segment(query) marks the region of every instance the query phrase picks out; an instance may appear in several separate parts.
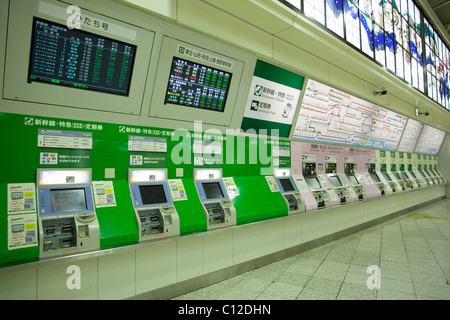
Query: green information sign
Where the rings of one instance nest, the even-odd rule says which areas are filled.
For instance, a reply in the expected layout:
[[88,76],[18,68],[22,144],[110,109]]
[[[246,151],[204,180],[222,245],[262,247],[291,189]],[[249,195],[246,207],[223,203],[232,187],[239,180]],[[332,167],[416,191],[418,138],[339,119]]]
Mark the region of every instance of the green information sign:
[[256,66],[251,86],[241,127],[244,131],[255,130],[256,133],[265,134],[263,130],[267,130],[266,135],[284,137],[288,137],[291,129],[299,100],[304,79],[304,77],[294,73],[262,61],[258,60]]

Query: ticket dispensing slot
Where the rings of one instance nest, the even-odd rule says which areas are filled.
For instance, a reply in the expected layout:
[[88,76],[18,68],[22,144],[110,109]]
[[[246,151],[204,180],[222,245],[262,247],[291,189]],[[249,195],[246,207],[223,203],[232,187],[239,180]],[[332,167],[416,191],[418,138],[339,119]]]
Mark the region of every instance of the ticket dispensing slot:
[[386,195],[386,186],[381,180],[376,171],[376,164],[374,163],[369,163],[368,166],[368,171],[370,175],[375,182],[377,186],[380,191],[382,196]]
[[330,201],[328,192],[322,187],[317,177],[316,172],[316,163],[311,163],[303,162],[302,165],[303,175],[309,187],[311,192],[313,195],[318,206],[318,209],[322,209],[330,207]]
[[143,241],[172,236],[180,234],[180,226],[178,214],[173,204],[167,181],[167,169],[129,169],[129,184],[137,223],[139,232],[139,240]]
[[100,245],[100,238],[99,227],[92,195],[91,178],[91,169],[37,169],[38,201],[39,214],[40,254],[40,258],[58,255],[99,249]]
[[207,229],[209,230],[236,225],[236,210],[232,202],[229,197],[222,178],[222,169],[194,169],[194,176],[196,188],[200,198],[207,223]]
[[350,199],[350,195],[349,192],[345,186],[343,184],[341,179],[337,173],[336,172],[336,163],[326,163],[326,173],[338,196],[340,200],[340,204],[346,204],[350,202],[349,197]]
[[290,173],[290,169],[286,168],[274,168],[274,177],[277,184],[288,208],[288,214],[292,214],[306,211],[305,202],[303,198],[297,188],[292,178]]

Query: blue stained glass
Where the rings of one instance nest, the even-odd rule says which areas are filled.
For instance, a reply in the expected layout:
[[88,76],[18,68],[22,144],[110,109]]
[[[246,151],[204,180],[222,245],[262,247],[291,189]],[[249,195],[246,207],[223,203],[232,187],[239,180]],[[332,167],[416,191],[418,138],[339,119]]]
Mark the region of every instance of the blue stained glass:
[[327,0],[327,3],[329,7],[333,13],[335,17],[336,18],[340,18],[338,17],[342,14],[343,2],[342,0]]
[[358,20],[358,9],[355,7],[350,7],[350,6],[347,0],[345,0],[345,13],[347,14],[351,14],[352,18],[356,20],[357,18]]
[[449,80],[449,75],[448,70],[445,74],[445,77],[441,77],[440,82],[440,94],[443,99],[450,99],[450,92],[448,78]]

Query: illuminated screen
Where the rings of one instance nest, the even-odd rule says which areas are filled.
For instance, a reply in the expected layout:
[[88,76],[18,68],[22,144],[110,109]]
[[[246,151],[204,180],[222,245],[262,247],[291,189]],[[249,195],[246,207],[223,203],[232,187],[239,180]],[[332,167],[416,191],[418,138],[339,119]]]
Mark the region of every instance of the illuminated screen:
[[52,213],[58,213],[72,211],[80,211],[87,210],[86,196],[84,188],[78,188],[74,189],[54,189],[50,191],[51,205],[52,209]]
[[329,176],[330,179],[332,184],[336,187],[338,187],[342,186],[342,184],[339,178],[337,177],[339,176]]
[[374,182],[381,182],[378,176],[375,172],[370,172],[371,177],[376,181]]
[[386,181],[392,181],[390,177],[387,173],[383,173],[384,177],[388,180]]
[[354,175],[351,175],[347,176],[352,184],[356,185],[360,184],[359,183],[355,176]]
[[321,187],[317,179],[318,178],[313,177],[309,177],[305,179],[307,180],[309,186],[313,189],[320,189]]
[[393,172],[393,173],[397,180],[401,180],[401,179],[398,173],[397,172]]
[[415,180],[417,177],[413,171],[410,171],[410,173]]
[[173,104],[191,107],[222,112],[224,111],[226,101],[231,81],[232,74],[227,72],[185,60],[174,57],[172,63],[165,99],[165,103]]
[[290,179],[289,178],[285,178],[283,179],[279,179],[280,182],[285,192],[291,191],[295,191],[295,190],[292,184]]
[[139,186],[142,202],[143,205],[159,204],[163,203],[167,203],[167,199],[164,190],[163,185],[157,184],[159,185],[143,185]]
[[32,41],[29,68],[28,82],[42,82],[46,83],[121,95],[128,97],[133,66],[136,53],[136,46],[125,43],[76,29],[68,29],[67,26],[48,21],[35,17],[33,23]]
[[223,198],[224,196],[219,182],[203,182],[202,185],[207,199],[212,199]]

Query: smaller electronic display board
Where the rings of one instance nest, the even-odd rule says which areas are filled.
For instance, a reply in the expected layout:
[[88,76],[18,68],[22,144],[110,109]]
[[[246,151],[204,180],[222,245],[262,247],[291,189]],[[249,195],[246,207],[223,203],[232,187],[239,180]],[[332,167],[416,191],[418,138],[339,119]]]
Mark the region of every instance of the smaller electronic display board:
[[174,56],[172,63],[167,90],[165,97],[165,103],[173,104],[203,109],[221,112],[224,111],[232,77],[231,73],[175,57]]

